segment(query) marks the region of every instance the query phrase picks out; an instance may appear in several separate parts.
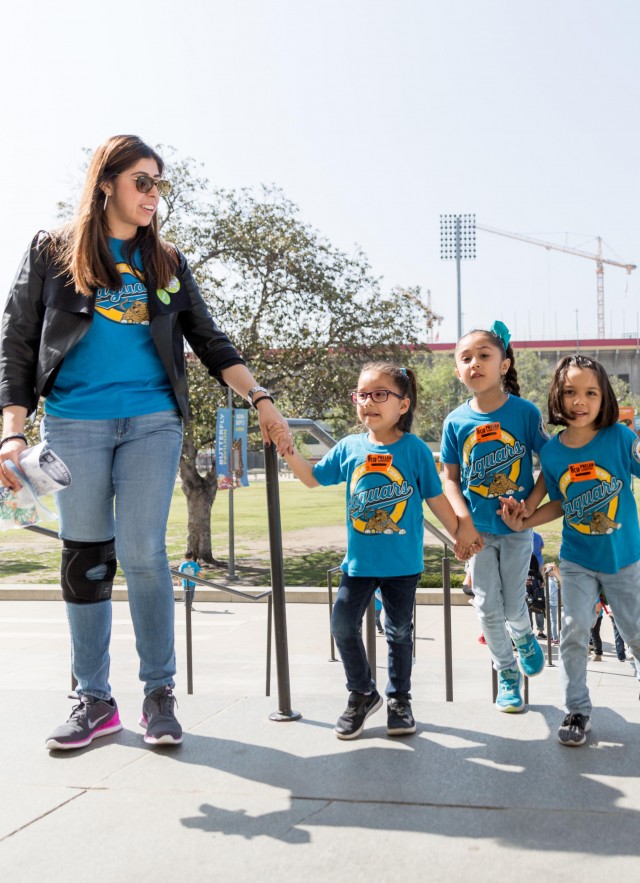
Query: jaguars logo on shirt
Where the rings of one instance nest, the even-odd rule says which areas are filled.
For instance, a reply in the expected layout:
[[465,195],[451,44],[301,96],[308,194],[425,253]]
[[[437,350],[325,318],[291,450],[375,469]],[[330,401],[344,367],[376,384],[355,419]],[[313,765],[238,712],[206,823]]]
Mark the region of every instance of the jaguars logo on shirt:
[[572,529],[584,535],[600,535],[611,534],[623,525],[615,520],[619,504],[619,495],[623,485],[622,481],[591,460],[581,463],[571,464],[560,478],[559,487],[563,497],[563,506],[565,521]]
[[488,499],[512,495],[525,489],[519,480],[522,464],[522,459],[526,453],[525,446],[511,434],[502,428],[499,422],[479,425],[467,438],[463,447],[463,477],[469,490],[474,493]]
[[115,265],[122,278],[122,286],[116,290],[105,288],[98,289],[96,293],[96,311],[106,319],[122,324],[128,324],[149,325],[149,317],[147,291],[143,273],[129,264],[121,262]]
[[347,505],[348,516],[351,520],[353,528],[360,533],[369,535],[392,534],[406,534],[405,529],[399,526],[409,499],[413,494],[414,488],[408,484],[399,470],[392,465],[392,456],[388,454],[368,454],[365,462],[355,469],[350,482],[350,495]]

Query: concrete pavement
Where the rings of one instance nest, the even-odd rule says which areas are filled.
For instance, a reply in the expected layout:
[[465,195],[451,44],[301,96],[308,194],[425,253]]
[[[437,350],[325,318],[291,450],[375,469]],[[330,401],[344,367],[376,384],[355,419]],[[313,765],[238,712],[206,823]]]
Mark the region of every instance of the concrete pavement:
[[[631,665],[617,661],[608,624],[604,625],[604,662],[589,664],[589,682],[594,702],[593,731],[585,748],[568,749],[557,744],[554,733],[562,717],[557,666],[549,667],[530,684],[530,708],[522,715],[500,714],[492,705],[488,650],[477,642],[479,631],[474,611],[466,602],[453,607],[454,702],[445,703],[442,607],[432,603],[418,609],[413,704],[419,732],[402,740],[386,737],[384,710],[371,717],[362,737],[354,742],[337,741],[331,728],[347,701],[342,666],[329,660],[328,614],[325,604],[287,603],[292,706],[304,716],[298,722],[274,723],[268,717],[278,707],[274,671],[271,697],[265,697],[266,605],[208,601],[199,596],[194,614],[194,695],[186,695],[184,605],[176,604],[179,668],[176,691],[185,738],[180,748],[149,749],[137,724],[142,698],[128,604],[115,601],[111,681],[125,729],[78,752],[47,753],[43,739],[69,712],[69,643],[63,604],[58,601],[7,600],[0,604],[0,679],[3,708],[0,777],[0,880],[4,883],[56,883],[82,876],[123,880],[237,881],[274,880],[285,874],[315,880],[492,881],[507,875],[519,881],[611,876],[633,879],[640,850],[640,703]],[[378,638],[378,681],[385,685],[384,638]]]

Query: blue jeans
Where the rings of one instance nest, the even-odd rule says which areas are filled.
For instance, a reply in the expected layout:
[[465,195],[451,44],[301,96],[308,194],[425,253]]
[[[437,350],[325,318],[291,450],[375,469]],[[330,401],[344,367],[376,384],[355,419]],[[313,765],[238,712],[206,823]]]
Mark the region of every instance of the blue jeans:
[[[166,528],[182,443],[182,420],[176,411],[164,411],[135,417],[107,420],[75,420],[45,415],[42,436],[69,467],[72,478],[71,486],[55,495],[62,539],[89,543],[109,541],[115,537],[117,557],[125,575],[131,614],[140,662],[139,677],[145,683],[145,695],[164,685],[174,685],[175,663],[174,628],[174,596],[165,543]],[[78,692],[105,699],[112,695],[109,681],[112,610],[110,600],[86,604],[66,603],[71,635],[73,672],[78,682]]]
[[551,633],[551,639],[557,642],[558,638],[558,605],[550,603],[549,608],[549,613]]
[[412,661],[413,657],[413,611],[417,585],[421,574],[396,577],[353,577],[343,573],[332,614],[331,627],[345,670],[348,690],[366,693],[376,688],[367,658],[362,637],[362,623],[364,614],[377,587],[380,588],[385,615],[385,629],[388,647],[388,684],[386,692],[388,697],[410,698]]
[[565,708],[568,713],[591,714],[592,706],[587,685],[587,667],[589,634],[595,618],[595,606],[600,594],[604,593],[614,616],[619,633],[629,645],[636,661],[636,674],[640,680],[640,562],[635,563],[615,573],[606,573],[589,570],[573,562],[561,561],[563,617],[560,638],[560,680],[564,695]]
[[470,566],[474,596],[474,605],[477,611],[484,636],[491,654],[494,668],[499,671],[516,666],[511,638],[518,638],[532,632],[526,601],[526,582],[532,550],[532,530],[501,535],[482,533],[484,548],[471,559]]

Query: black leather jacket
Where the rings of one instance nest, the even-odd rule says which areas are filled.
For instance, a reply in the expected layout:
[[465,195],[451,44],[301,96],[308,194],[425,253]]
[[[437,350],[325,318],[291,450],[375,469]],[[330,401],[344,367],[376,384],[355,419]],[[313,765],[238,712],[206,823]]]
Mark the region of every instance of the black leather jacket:
[[[40,231],[34,238],[18,271],[5,307],[0,340],[0,408],[15,405],[26,407],[29,413],[36,409],[39,397],[49,394],[66,353],[87,333],[93,319],[95,298],[77,293],[70,277],[60,273],[51,254],[49,234]],[[188,388],[185,364],[184,338],[213,377],[223,384],[220,371],[234,364],[244,363],[227,336],[216,326],[202,297],[184,256],[178,251],[179,264],[176,273],[180,286],[165,304],[156,294],[156,281],[146,277],[151,335],[169,378],[184,421],[188,420]]]

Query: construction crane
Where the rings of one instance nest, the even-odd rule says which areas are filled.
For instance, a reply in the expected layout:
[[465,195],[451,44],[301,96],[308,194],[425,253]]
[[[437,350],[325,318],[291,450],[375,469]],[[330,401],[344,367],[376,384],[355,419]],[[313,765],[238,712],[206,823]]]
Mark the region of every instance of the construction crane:
[[604,264],[620,267],[626,270],[628,275],[637,268],[635,264],[628,264],[604,258],[602,252],[602,237],[596,237],[597,245],[597,250],[595,254],[583,250],[544,241],[517,233],[509,232],[487,226],[476,224],[476,229],[514,239],[541,246],[548,250],[556,250],[596,261],[597,298],[598,338],[603,339],[605,335],[604,304]]

